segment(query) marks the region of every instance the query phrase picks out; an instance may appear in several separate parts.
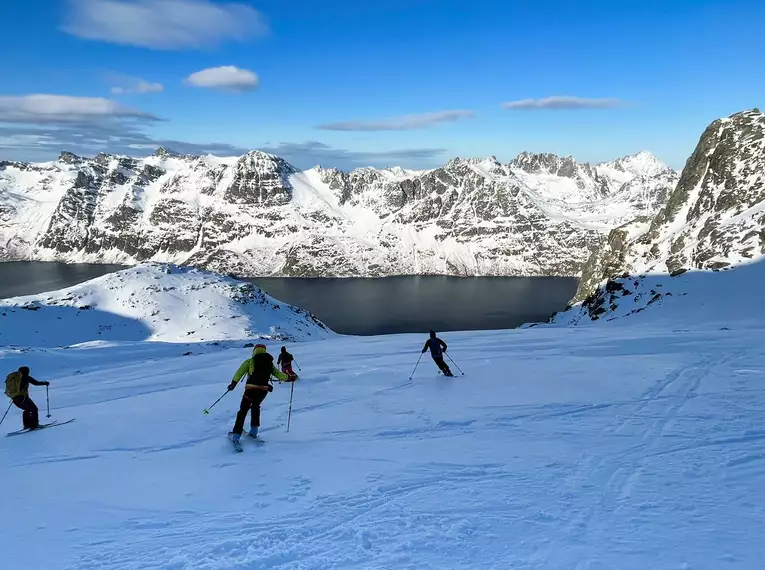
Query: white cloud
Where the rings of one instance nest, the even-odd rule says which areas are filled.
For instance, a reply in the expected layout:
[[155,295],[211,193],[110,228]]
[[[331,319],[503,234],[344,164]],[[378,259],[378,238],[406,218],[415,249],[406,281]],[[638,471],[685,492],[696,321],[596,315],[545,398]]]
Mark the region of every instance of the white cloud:
[[362,121],[358,120],[319,125],[317,129],[341,131],[385,131],[412,130],[424,128],[438,124],[456,121],[463,118],[474,117],[474,112],[466,110],[449,110],[439,112],[418,114],[372,121]]
[[164,86],[160,83],[153,83],[138,79],[138,80],[131,81],[122,86],[116,86],[111,88],[111,93],[116,95],[129,94],[133,93],[138,94],[158,93],[164,91]]
[[244,3],[214,3],[208,0],[68,0],[68,9],[62,29],[66,32],[82,39],[165,50],[195,49],[218,45],[228,40],[244,41],[252,37],[267,34],[269,28],[258,11]]
[[154,121],[159,119],[150,114],[123,106],[116,102],[109,99],[92,97],[79,97],[45,94],[36,94],[23,96],[0,96],[0,122],[27,123],[67,123],[111,119],[138,119]]
[[619,99],[611,98],[583,98],[571,96],[554,96],[541,99],[525,99],[503,103],[502,107],[506,109],[515,110],[568,110],[591,109],[602,109],[619,107],[623,104]]
[[210,88],[228,91],[242,92],[254,89],[259,85],[259,78],[254,72],[232,66],[221,66],[223,67],[209,68],[193,73],[185,80],[186,83],[193,86],[205,88]]

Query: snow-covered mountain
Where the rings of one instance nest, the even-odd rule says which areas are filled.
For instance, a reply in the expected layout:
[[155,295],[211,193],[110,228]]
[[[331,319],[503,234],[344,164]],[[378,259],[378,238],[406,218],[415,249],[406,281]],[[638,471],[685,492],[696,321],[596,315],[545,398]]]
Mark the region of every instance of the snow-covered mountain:
[[287,341],[321,340],[335,334],[307,311],[277,301],[252,284],[238,281],[199,269],[155,263],[147,263],[58,291],[37,295],[0,300],[0,345],[43,346],[66,346],[95,340],[112,341],[142,341],[189,342],[252,339]]
[[604,243],[608,231],[640,215],[652,215],[663,206],[679,175],[646,153],[595,166],[547,154],[523,153],[507,165],[493,159],[453,159],[440,168],[427,171],[363,168],[348,172],[318,167],[302,172],[278,157],[255,150],[241,157],[180,156],[161,148],[154,156],[142,159],[102,154],[90,159],[64,152],[57,161],[39,164],[0,162],[0,258],[137,264],[147,260],[190,265],[241,276],[380,276],[402,274],[511,275],[578,275],[590,252]]
[[[620,307],[628,296],[629,313],[642,308],[640,299],[632,293],[644,287],[641,278],[655,280],[663,276],[675,276],[690,270],[719,270],[758,260],[765,252],[765,114],[753,109],[714,121],[703,133],[696,149],[687,162],[679,182],[663,208],[652,218],[642,217],[612,231],[605,247],[591,256],[585,267],[575,301],[584,303],[575,307],[585,319],[621,313]],[[653,303],[662,298],[662,292],[650,286],[648,299]],[[561,319],[571,319],[570,314]]]

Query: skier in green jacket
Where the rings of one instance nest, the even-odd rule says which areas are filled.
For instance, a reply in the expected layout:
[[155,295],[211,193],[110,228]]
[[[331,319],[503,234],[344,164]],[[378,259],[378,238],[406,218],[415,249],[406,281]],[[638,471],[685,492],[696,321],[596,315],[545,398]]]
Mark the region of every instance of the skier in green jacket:
[[238,382],[247,374],[246,384],[239,411],[237,415],[232,433],[233,443],[238,444],[244,429],[244,423],[248,412],[251,412],[251,428],[248,433],[252,438],[257,438],[260,425],[260,406],[269,392],[273,391],[273,387],[270,383],[272,375],[280,381],[286,381],[289,377],[277,369],[274,364],[274,359],[267,351],[265,345],[259,343],[254,347],[252,357],[244,361],[237,370],[228,388],[229,392],[234,390]]

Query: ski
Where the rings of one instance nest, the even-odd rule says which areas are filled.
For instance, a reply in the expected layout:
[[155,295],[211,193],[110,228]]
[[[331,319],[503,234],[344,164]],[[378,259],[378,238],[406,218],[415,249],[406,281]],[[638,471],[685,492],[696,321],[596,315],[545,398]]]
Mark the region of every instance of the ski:
[[252,436],[247,433],[247,436],[251,439],[260,444],[264,444],[266,443],[265,440],[264,440],[258,436]]
[[32,430],[25,428],[21,430],[16,431],[7,433],[7,437],[20,435],[22,434],[36,432],[48,428],[56,426],[65,425],[74,422],[76,418],[71,419],[63,422],[58,421],[54,421],[46,424],[40,424],[37,429]]

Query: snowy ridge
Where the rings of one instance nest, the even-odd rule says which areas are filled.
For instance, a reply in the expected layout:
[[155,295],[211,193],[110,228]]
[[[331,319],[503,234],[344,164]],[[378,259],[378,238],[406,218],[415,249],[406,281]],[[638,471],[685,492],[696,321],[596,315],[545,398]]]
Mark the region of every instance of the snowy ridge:
[[609,230],[640,215],[655,214],[676,182],[677,174],[646,154],[598,166],[577,163],[570,157],[524,153],[506,166],[493,159],[453,159],[440,168],[426,171],[363,168],[348,172],[318,167],[301,172],[279,157],[255,150],[241,157],[183,156],[161,149],[153,156],[142,159],[102,154],[90,159],[63,152],[58,161],[42,164],[0,162],[0,258],[136,264],[148,260],[188,265],[241,276],[376,276],[410,274],[501,275],[578,275],[591,250],[602,245]]
[[307,311],[280,302],[267,295],[256,286],[197,269],[150,263],[107,275],[63,290],[32,296],[0,300],[0,345],[14,345],[43,347],[68,346],[91,341],[139,341],[190,342],[253,339],[300,341],[328,338],[334,333]]
[[[586,264],[575,301],[582,303],[573,307],[575,323],[585,318],[596,319],[628,314],[643,309],[639,294],[628,301],[622,298],[624,289],[630,291],[646,289],[639,279],[649,280],[678,275],[691,270],[719,270],[759,261],[765,251],[765,114],[755,110],[735,114],[728,118],[715,121],[705,130],[694,153],[689,159],[677,185],[655,217],[641,217],[611,232],[605,247],[593,254]],[[618,279],[637,275],[634,283]],[[651,299],[661,297],[652,287]],[[569,314],[556,319],[562,322],[569,320]],[[677,284],[687,283],[683,278]]]

